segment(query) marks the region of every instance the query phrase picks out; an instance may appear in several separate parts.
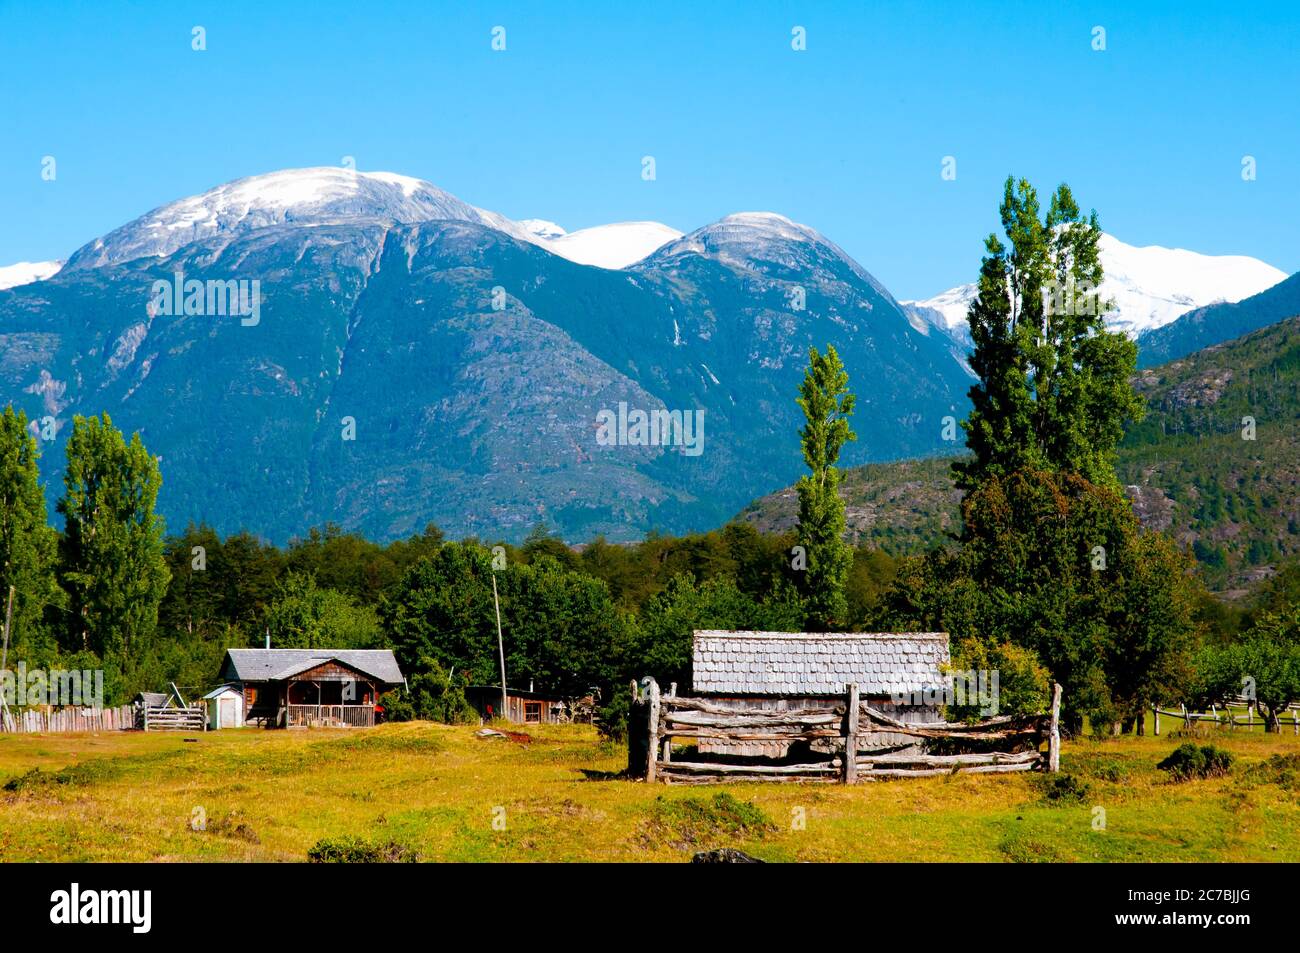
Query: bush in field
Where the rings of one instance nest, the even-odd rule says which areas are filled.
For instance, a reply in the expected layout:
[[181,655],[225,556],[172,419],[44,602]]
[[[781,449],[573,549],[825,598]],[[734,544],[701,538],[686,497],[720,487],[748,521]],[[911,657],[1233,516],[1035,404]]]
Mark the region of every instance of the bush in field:
[[1211,745],[1201,746],[1188,742],[1181,745],[1157,765],[1159,769],[1169,772],[1174,781],[1183,781],[1223,776],[1230,772],[1234,759],[1231,753]]
[[1247,784],[1274,784],[1288,791],[1300,792],[1300,754],[1281,755],[1272,755],[1267,761],[1253,765],[1244,772],[1244,779]]
[[1040,784],[1043,800],[1054,804],[1081,803],[1085,801],[1090,791],[1089,783],[1074,775],[1066,773],[1056,773],[1044,777]]
[[394,841],[382,843],[368,841],[354,836],[321,839],[308,850],[308,860],[312,863],[413,863],[419,860],[419,854],[411,848]]
[[652,840],[669,843],[682,848],[697,846],[720,837],[762,837],[776,827],[765,812],[751,802],[739,800],[727,792],[718,792],[712,799],[686,798],[675,800],[657,799],[645,832]]
[[120,768],[119,760],[99,758],[85,761],[51,772],[36,768],[5,783],[3,790],[12,793],[37,793],[59,787],[84,787],[110,780],[118,775]]

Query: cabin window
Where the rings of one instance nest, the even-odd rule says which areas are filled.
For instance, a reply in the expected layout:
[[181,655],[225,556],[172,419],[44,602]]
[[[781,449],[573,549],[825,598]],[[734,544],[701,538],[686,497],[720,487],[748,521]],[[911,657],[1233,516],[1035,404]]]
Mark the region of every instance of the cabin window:
[[541,723],[541,702],[536,702],[527,701],[524,703],[525,723]]

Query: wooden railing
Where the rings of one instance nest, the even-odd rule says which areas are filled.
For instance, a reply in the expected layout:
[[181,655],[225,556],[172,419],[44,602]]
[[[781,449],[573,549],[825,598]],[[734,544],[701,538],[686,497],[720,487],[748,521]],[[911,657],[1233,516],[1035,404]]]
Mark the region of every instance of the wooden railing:
[[[785,711],[737,708],[705,699],[662,696],[655,680],[647,679],[633,686],[633,703],[629,734],[629,772],[650,782],[695,783],[748,780],[810,781],[853,783],[864,780],[963,773],[1006,773],[1032,770],[1059,771],[1059,721],[1061,686],[1054,686],[1052,713],[1046,715],[990,718],[976,723],[952,722],[912,723],[887,714],[860,700],[857,685],[848,685],[843,703]],[[735,756],[722,760],[673,760],[672,739],[712,739],[741,745],[756,742],[816,743],[828,750],[819,758],[812,751],[803,761]],[[962,753],[934,754],[924,750],[936,744],[982,749]],[[880,747],[875,741],[883,734],[917,739],[907,744]],[[1045,740],[1047,751],[1038,750]]]
[[374,725],[374,706],[369,704],[365,705],[314,705],[292,704],[287,706],[288,711],[287,722],[288,727],[370,727]]
[[207,718],[206,708],[201,702],[185,707],[141,706],[136,725],[145,731],[172,730],[201,732],[206,730]]
[[[1221,707],[1214,703],[1208,711],[1189,710],[1184,704],[1179,711],[1152,705],[1154,719],[1154,734],[1158,736],[1161,732],[1161,715],[1182,722],[1183,730],[1190,730],[1194,723],[1209,722],[1220,727],[1253,729],[1258,727],[1264,730],[1267,726],[1267,719],[1258,709],[1253,699],[1238,697]],[[1291,725],[1294,734],[1300,735],[1300,704],[1293,703],[1283,710],[1292,717],[1286,719],[1280,712],[1277,721],[1279,729],[1284,725]],[[1245,716],[1234,714],[1233,708],[1244,708]]]

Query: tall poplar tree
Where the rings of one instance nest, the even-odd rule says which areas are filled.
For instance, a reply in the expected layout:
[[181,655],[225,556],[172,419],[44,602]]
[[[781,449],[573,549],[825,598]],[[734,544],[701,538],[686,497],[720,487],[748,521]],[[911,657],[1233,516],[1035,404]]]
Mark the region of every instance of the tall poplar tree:
[[44,637],[42,619],[46,605],[57,604],[58,589],[55,579],[56,532],[47,524],[45,500],[39,480],[37,442],[29,431],[26,415],[8,405],[0,416],[0,621],[1,625],[10,587],[15,590],[10,658],[25,658],[30,664]]
[[57,506],[66,523],[61,545],[62,582],[69,599],[67,649],[94,651],[102,660],[110,687],[118,674],[128,674],[155,630],[159,605],[171,576],[164,558],[162,519],[153,512],[162,478],[156,461],[135,434],[128,443],[106,413],[101,417],[75,417],[66,450],[65,494]]
[[971,456],[953,465],[960,486],[967,490],[1025,467],[1078,474],[1096,485],[1117,488],[1114,463],[1125,421],[1141,419],[1143,405],[1129,382],[1136,365],[1136,345],[1123,334],[1106,330],[1103,317],[1112,304],[1101,297],[1100,286],[1104,277],[1098,250],[1102,234],[1095,211],[1084,217],[1066,184],[1057,188],[1044,215],[1035,188],[1027,181],[1007,178],[1000,214],[1007,245],[991,234],[986,241],[977,297],[968,314],[974,349],[970,363],[979,380],[971,389],[972,413],[963,424]]
[[839,495],[840,474],[835,465],[845,442],[856,439],[847,419],[854,410],[854,395],[848,391],[848,376],[834,346],[828,346],[825,356],[810,348],[809,364],[797,402],[808,421],[800,432],[803,457],[810,471],[798,481],[799,515],[797,538],[807,562],[802,578],[806,623],[810,629],[826,631],[846,623],[848,611],[845,589],[853,558],[852,548],[842,539],[845,531],[845,506]]

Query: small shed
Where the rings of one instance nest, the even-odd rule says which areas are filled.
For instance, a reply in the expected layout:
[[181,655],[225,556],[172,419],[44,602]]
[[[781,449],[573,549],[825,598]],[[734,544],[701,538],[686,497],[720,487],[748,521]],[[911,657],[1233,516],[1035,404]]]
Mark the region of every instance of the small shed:
[[[950,657],[947,633],[801,633],[701,630],[693,634],[692,696],[706,696],[711,703],[739,710],[781,711],[822,706],[830,699],[841,699],[848,684],[857,684],[863,701],[901,721],[918,724],[944,721],[943,710],[940,704],[910,704],[928,691],[932,697],[943,684]],[[790,754],[790,743],[765,741],[745,742],[700,738],[699,752],[782,758]],[[867,733],[869,747],[915,747],[916,737],[882,731]]]
[[208,730],[244,727],[244,711],[243,694],[237,685],[225,684],[202,697],[207,710]]
[[[513,723],[528,724],[560,723],[569,720],[569,700],[557,693],[507,688],[505,719]],[[471,685],[465,688],[466,699],[483,720],[487,720],[502,717],[502,686]]]

